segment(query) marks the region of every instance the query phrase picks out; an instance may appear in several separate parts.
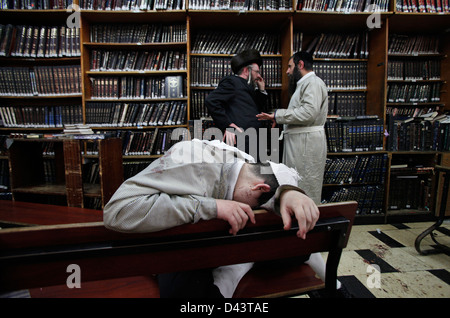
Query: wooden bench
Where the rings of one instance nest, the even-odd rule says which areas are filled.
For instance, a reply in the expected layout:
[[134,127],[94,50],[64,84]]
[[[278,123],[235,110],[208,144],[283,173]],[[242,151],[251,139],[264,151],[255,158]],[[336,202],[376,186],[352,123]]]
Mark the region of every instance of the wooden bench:
[[[28,226],[0,230],[0,293],[28,289],[32,297],[160,297],[154,274],[213,267],[252,261],[260,262],[301,256],[316,252],[329,252],[327,259],[327,276],[325,287],[332,295],[335,290],[338,266],[342,250],[347,244],[357,206],[356,202],[335,203],[320,206],[321,216],[314,229],[308,233],[306,241],[295,236],[296,226],[288,231],[283,230],[280,217],[264,211],[256,211],[256,224],[250,224],[235,236],[228,235],[228,224],[220,220],[201,221],[195,224],[188,224],[159,232],[142,234],[127,234],[111,231],[105,228],[101,220],[101,211],[28,203],[0,201],[0,221]],[[255,268],[245,275],[239,284],[234,297],[274,297],[292,295],[324,287],[323,283],[306,264],[291,264],[279,269]],[[81,275],[81,288],[68,288],[66,282],[71,272],[67,270],[70,264],[79,265]],[[84,221],[80,223],[72,223],[77,212]],[[58,216],[54,218],[36,217],[41,214]],[[58,217],[63,224],[56,224]]]

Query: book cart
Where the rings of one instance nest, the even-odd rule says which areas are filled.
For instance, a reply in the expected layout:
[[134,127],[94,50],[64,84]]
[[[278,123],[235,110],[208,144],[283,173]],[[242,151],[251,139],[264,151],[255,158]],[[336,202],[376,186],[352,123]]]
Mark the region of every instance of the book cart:
[[[113,133],[122,140],[122,155],[125,178],[134,174],[163,153],[172,144],[171,133],[176,128],[189,128],[193,120],[209,121],[204,106],[204,98],[229,71],[226,64],[240,48],[239,44],[248,38],[252,46],[259,45],[265,63],[262,69],[269,95],[269,110],[287,106],[289,99],[286,71],[289,57],[299,49],[315,51],[315,71],[328,84],[330,111],[326,129],[329,137],[329,157],[323,199],[329,203],[334,195],[339,201],[349,194],[358,195],[359,208],[357,222],[392,222],[398,217],[428,217],[438,210],[439,202],[435,192],[443,186],[433,175],[434,166],[448,161],[448,144],[441,143],[424,149],[425,141],[400,150],[392,142],[411,135],[411,124],[402,117],[392,118],[392,110],[406,114],[417,112],[413,122],[441,123],[439,140],[443,140],[448,128],[443,118],[430,117],[433,113],[445,114],[449,100],[448,90],[450,41],[448,4],[443,1],[441,8],[431,5],[415,9],[393,1],[382,3],[377,10],[365,12],[366,2],[349,1],[342,7],[322,7],[314,1],[275,1],[262,5],[250,0],[244,9],[242,2],[230,1],[227,7],[211,1],[208,8],[193,0],[161,4],[157,9],[149,2],[142,1],[133,8],[124,1],[122,7],[94,7],[94,3],[79,0],[74,2],[80,6],[79,57],[51,57],[1,56],[2,66],[23,67],[76,65],[80,67],[80,89],[75,96],[11,96],[2,91],[0,108],[26,113],[26,107],[32,108],[76,105],[81,111],[77,121],[89,125],[94,131]],[[23,25],[27,21],[34,26],[65,25],[67,17],[74,11],[62,9],[34,9],[3,7],[0,11],[3,25]],[[394,38],[428,38],[432,35],[437,40],[437,53],[411,52],[399,54],[388,51]],[[63,126],[45,127],[34,122],[24,124],[17,122],[4,124],[1,135],[13,133],[56,133],[62,131]],[[406,194],[395,191],[414,180],[418,185],[415,197],[427,197],[421,204],[399,203],[398,199]],[[395,90],[429,91],[429,100],[389,100]],[[426,77],[413,72],[414,78],[398,75],[398,69],[418,68],[425,65],[431,70]],[[172,96],[164,88],[170,77],[177,79],[178,89]],[[153,38],[132,38],[142,29],[155,32]],[[364,130],[364,138],[350,139],[350,132]],[[347,50],[332,49],[335,42],[342,43]],[[405,134],[402,128],[409,129],[409,133],[400,136],[392,134],[394,123],[397,133]],[[124,40],[107,37],[118,34],[128,39]],[[362,174],[358,170],[367,171],[360,167],[370,167],[370,173]]]

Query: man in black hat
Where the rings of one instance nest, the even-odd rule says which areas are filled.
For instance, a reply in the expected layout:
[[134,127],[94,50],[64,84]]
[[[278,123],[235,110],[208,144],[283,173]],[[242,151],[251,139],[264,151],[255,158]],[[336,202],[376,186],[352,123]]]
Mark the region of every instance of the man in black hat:
[[[224,77],[219,83],[218,87],[207,96],[205,104],[216,125],[224,134],[224,142],[232,146],[236,146],[236,141],[238,141],[237,147],[241,150],[251,154],[255,158],[258,158],[257,150],[258,140],[251,140],[251,138],[257,138],[259,129],[263,127],[261,122],[255,117],[265,108],[267,101],[267,94],[264,80],[261,76],[260,69],[263,63],[260,53],[256,50],[252,49],[248,49],[234,56],[231,61],[231,67],[234,74]],[[245,136],[249,136],[245,140],[239,136],[240,132]],[[251,153],[249,147],[253,147]],[[236,140],[236,134],[238,134],[238,138]],[[250,131],[254,129],[255,132]]]

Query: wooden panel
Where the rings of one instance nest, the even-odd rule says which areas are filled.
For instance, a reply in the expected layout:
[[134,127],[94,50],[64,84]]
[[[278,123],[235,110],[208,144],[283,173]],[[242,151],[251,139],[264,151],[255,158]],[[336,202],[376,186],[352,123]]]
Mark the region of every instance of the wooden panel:
[[378,115],[385,122],[385,108],[387,89],[386,75],[387,65],[387,60],[388,32],[388,26],[389,20],[385,20],[382,24],[380,29],[374,29],[369,32],[369,57],[367,71],[367,98],[366,113],[369,115]]
[[278,268],[253,268],[242,278],[232,298],[282,297],[296,295],[310,291],[315,289],[324,288],[324,284],[322,280],[316,277],[315,273],[307,264],[283,265]]
[[42,143],[27,143],[24,147],[22,141],[13,140],[12,144],[9,149],[9,156],[11,188],[14,195],[14,190],[15,188],[39,184],[44,182],[42,150]]
[[68,206],[73,207],[83,207],[83,196],[82,173],[82,166],[81,155],[80,142],[77,140],[64,140],[64,158],[66,182],[67,196],[67,202]]
[[135,277],[130,277],[107,280],[87,282],[81,282],[81,288],[75,288],[69,289],[66,285],[62,285],[39,288],[34,288],[29,290],[30,296],[33,298],[159,298],[159,289],[155,277],[151,276],[137,276]]
[[[439,212],[441,207],[441,202],[443,189],[443,185],[444,177],[443,178],[444,172],[439,172],[438,188],[436,202],[435,216],[439,216]],[[441,161],[441,165],[443,166],[450,167],[450,154],[448,153],[443,153],[442,156]],[[445,216],[450,216],[450,193],[449,193],[447,201]]]
[[[41,228],[35,225],[56,225],[60,226],[64,224],[70,224],[77,223],[76,226],[80,227],[85,225],[81,223],[92,222],[102,222],[103,218],[103,212],[98,210],[74,208],[70,207],[33,203],[2,200],[0,203],[0,221],[5,222],[23,224],[33,225],[33,228],[27,228],[27,230],[39,229]],[[6,233],[3,231],[8,231],[14,234],[18,229],[1,230],[0,233]],[[5,246],[1,242],[0,247]],[[16,234],[18,238],[22,235]]]
[[124,174],[122,160],[122,140],[119,138],[110,138],[99,141],[99,169],[101,186],[102,200],[102,209],[122,183]]
[[[120,233],[106,229],[102,224],[103,216],[102,211],[29,203],[2,201],[0,205],[0,220],[18,222],[27,224],[44,225],[27,228],[0,230],[0,248],[7,249],[53,245],[90,242],[96,242],[104,240],[135,239],[140,238],[169,236],[174,234],[181,235],[189,233],[221,232],[228,233],[228,223],[217,219],[206,221],[200,221],[195,224],[187,224],[167,230],[151,233]],[[356,202],[343,202],[327,204],[319,206],[321,218],[329,218],[339,216],[347,217],[352,227],[357,204]],[[256,213],[256,224],[247,224],[246,228],[252,229],[259,226],[278,225],[282,228],[282,222],[280,217],[259,209]],[[347,241],[350,234],[351,228],[347,233]]]

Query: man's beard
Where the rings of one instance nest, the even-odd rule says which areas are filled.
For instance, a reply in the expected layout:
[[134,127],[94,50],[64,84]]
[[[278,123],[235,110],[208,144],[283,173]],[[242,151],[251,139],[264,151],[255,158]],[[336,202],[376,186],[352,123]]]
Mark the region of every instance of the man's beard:
[[254,80],[252,74],[251,69],[251,67],[249,70],[249,76],[247,82],[247,83],[252,89],[256,90],[257,88],[257,84],[255,78]]
[[297,82],[300,80],[302,76],[297,66],[295,67],[294,68],[293,72],[290,76],[289,74],[289,79],[288,90],[290,95],[293,95],[295,91],[297,86]]

